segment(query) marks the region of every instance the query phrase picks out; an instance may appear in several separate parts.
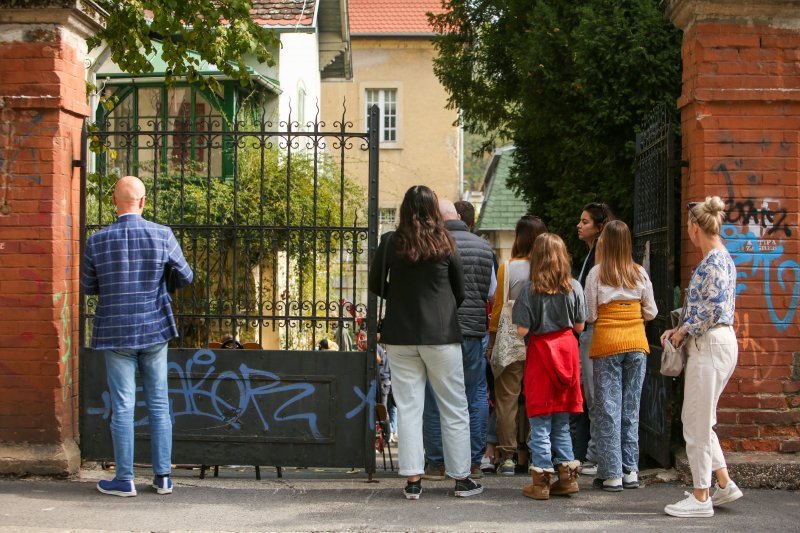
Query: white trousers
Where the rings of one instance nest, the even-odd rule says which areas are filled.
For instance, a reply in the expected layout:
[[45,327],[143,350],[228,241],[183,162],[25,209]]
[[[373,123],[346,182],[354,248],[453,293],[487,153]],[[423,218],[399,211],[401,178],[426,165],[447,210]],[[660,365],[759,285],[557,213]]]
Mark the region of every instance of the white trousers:
[[694,488],[699,489],[711,488],[712,472],[727,466],[716,434],[712,428],[716,423],[716,411],[718,401],[737,364],[738,346],[732,326],[715,327],[698,338],[687,337],[688,347],[688,356],[685,371],[685,383],[682,413],[683,433],[686,444],[686,451],[692,475]]
[[449,476],[456,479],[469,477],[471,462],[470,434],[468,406],[465,390],[461,344],[441,345],[387,345],[387,350],[392,379],[393,394],[398,410],[398,441],[399,474],[404,477],[424,474],[424,451],[422,430],[426,380],[429,380],[436,395],[440,415],[445,472]]

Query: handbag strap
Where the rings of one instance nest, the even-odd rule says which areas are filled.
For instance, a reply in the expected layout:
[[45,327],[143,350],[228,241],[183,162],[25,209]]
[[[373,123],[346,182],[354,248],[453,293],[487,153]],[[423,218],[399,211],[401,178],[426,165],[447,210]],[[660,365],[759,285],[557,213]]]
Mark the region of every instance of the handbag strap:
[[379,321],[381,320],[383,313],[383,306],[385,299],[385,287],[388,267],[387,260],[389,244],[393,233],[390,233],[387,237],[385,243],[380,267],[382,271],[381,276],[381,281],[379,299],[380,297],[377,319]]
[[510,279],[510,274],[509,270],[510,260],[506,260],[504,263],[504,291],[503,295],[504,295],[503,303],[509,302],[509,296],[510,284],[509,277]]

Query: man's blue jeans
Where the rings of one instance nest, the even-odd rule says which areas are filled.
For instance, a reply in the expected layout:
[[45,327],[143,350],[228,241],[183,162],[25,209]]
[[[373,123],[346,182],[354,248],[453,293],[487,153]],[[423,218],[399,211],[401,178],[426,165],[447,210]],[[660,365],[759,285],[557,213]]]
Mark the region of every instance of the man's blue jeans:
[[[489,412],[488,401],[488,391],[486,379],[486,361],[484,356],[483,339],[476,337],[465,337],[461,344],[463,361],[465,388],[468,405],[470,424],[471,461],[473,465],[480,465],[486,441],[486,432]],[[423,418],[423,438],[425,450],[426,462],[428,466],[439,467],[444,464],[442,447],[440,414],[432,387],[427,382],[425,404]]]
[[116,478],[120,480],[133,480],[134,440],[134,414],[136,403],[136,370],[140,372],[145,402],[147,406],[152,450],[152,463],[154,473],[158,475],[171,474],[172,426],[169,409],[167,377],[168,370],[167,357],[167,342],[141,349],[128,349],[108,350],[104,351],[112,411],[111,430],[115,458]]
[[570,413],[555,413],[548,416],[537,416],[529,418],[531,428],[531,432],[528,444],[531,454],[531,465],[540,468],[552,468],[556,465],[574,460],[569,424],[570,418]]

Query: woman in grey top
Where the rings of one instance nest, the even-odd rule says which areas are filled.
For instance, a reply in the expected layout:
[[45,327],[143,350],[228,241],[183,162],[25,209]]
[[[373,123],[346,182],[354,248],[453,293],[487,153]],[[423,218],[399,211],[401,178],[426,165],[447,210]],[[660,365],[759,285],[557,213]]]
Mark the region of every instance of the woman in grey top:
[[[516,360],[504,366],[498,364],[499,357],[492,360],[492,369],[494,374],[495,398],[495,410],[497,422],[498,451],[499,459],[498,473],[504,475],[514,475],[515,469],[514,455],[518,447],[518,401],[521,393],[525,356],[524,348]],[[491,360],[502,309],[506,300],[515,301],[523,285],[530,281],[530,257],[535,239],[548,230],[540,217],[525,215],[516,223],[515,238],[512,249],[512,258],[501,265],[498,270],[498,284],[490,324],[490,339],[487,355]],[[504,293],[508,285],[508,294]]]
[[[735,368],[738,356],[738,346],[733,327],[736,286],[736,268],[720,237],[721,224],[724,217],[724,203],[718,196],[706,198],[705,202],[693,202],[688,205],[688,232],[691,242],[703,252],[703,258],[693,272],[690,280],[685,318],[679,327],[665,332],[661,338],[662,344],[669,340],[675,347],[687,342],[688,356],[685,371],[684,398],[681,416],[687,456],[692,474],[694,490],[685,499],[665,507],[665,513],[678,517],[711,517],[714,513],[713,507],[728,503],[741,498],[742,492],[729,477],[723,453],[713,427],[716,423],[716,409],[719,398]],[[714,495],[709,497],[712,472],[716,475],[717,483]]]

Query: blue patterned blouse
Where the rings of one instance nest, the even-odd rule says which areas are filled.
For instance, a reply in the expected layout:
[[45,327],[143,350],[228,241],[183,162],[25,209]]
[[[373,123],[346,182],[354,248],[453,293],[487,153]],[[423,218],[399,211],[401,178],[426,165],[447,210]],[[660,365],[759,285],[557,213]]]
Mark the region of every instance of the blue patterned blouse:
[[702,335],[709,329],[720,324],[733,325],[734,318],[736,287],[736,268],[732,259],[728,252],[714,247],[694,269],[688,288],[687,307],[683,324],[688,334],[696,337]]

